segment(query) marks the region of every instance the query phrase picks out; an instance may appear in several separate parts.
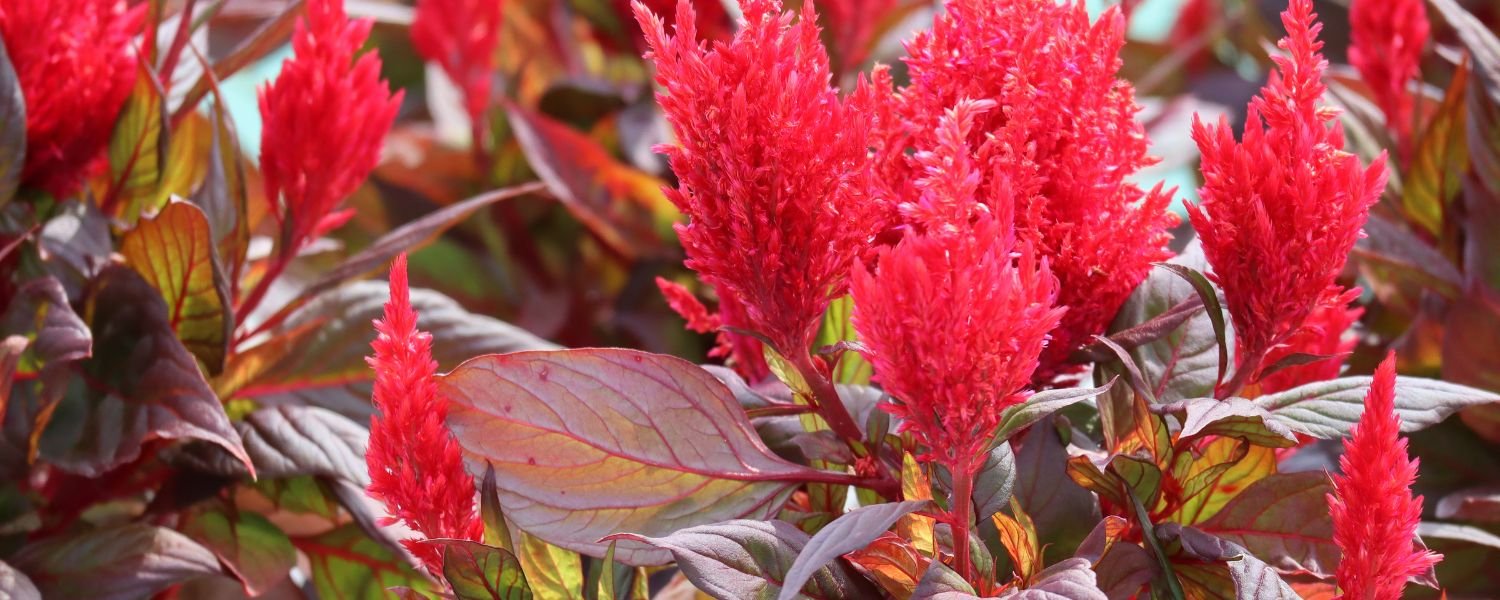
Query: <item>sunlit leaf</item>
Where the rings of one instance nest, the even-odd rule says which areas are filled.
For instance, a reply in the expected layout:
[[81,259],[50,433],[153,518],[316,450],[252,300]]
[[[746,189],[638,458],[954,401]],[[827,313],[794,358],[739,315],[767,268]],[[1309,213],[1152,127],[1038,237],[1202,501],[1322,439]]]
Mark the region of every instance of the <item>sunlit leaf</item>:
[[795,597],[799,589],[826,565],[844,554],[863,548],[885,533],[900,517],[930,505],[929,501],[905,501],[897,503],[879,504],[857,508],[839,517],[811,538],[788,570],[781,590],[777,596],[778,600],[789,600]]
[[520,563],[515,556],[504,550],[465,540],[447,539],[436,539],[425,542],[441,546],[443,554],[443,575],[458,600],[530,600],[533,596]]
[[390,548],[365,535],[357,525],[346,524],[317,536],[292,538],[294,546],[305,555],[310,566],[313,587],[321,598],[384,600],[387,596],[386,589],[397,586],[404,586],[419,590],[430,589],[430,584]]
[[167,306],[169,324],[187,349],[202,361],[211,375],[221,372],[233,324],[228,285],[217,259],[211,228],[202,211],[194,205],[186,202],[170,202],[155,218],[144,219],[121,239],[120,251],[132,267],[161,294]]
[[[1288,390],[1256,398],[1254,402],[1295,431],[1323,439],[1337,439],[1348,434],[1363,412],[1365,398],[1372,380],[1371,376],[1355,376],[1311,383]],[[1436,424],[1462,408],[1483,404],[1500,402],[1500,395],[1450,382],[1423,378],[1398,376],[1395,385],[1395,409],[1401,419],[1403,432],[1410,433]]]
[[143,69],[138,72],[133,90],[121,111],[108,150],[110,180],[109,195],[104,206],[117,207],[123,203],[127,221],[132,221],[144,212],[155,210],[167,198],[160,193],[170,143],[166,116],[166,101],[154,74]]

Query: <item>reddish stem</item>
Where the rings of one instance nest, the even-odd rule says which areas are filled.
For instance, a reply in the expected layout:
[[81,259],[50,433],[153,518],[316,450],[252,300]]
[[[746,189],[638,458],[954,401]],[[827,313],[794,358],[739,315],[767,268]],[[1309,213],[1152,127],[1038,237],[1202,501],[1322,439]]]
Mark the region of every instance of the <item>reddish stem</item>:
[[835,433],[849,442],[862,442],[864,436],[841,401],[835,385],[816,367],[814,360],[804,347],[789,355],[794,367],[803,378],[813,395],[819,413]]
[[973,581],[973,571],[969,544],[973,481],[975,476],[972,459],[965,457],[950,465],[950,470],[953,475],[953,493],[950,504],[950,510],[954,557],[958,573],[967,581]]

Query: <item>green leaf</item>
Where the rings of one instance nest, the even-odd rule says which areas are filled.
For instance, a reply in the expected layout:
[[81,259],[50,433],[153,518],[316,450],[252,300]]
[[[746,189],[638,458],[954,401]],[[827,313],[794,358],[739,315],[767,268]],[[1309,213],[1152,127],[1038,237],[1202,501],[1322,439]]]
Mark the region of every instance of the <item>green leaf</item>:
[[40,442],[43,453],[54,465],[74,473],[94,477],[138,457],[144,442],[156,439],[201,440],[219,446],[253,471],[252,465],[219,400],[199,370],[197,362],[172,332],[165,303],[158,291],[127,266],[113,265],[106,267],[92,284],[92,293],[86,301],[86,319],[95,335],[93,356],[76,365],[82,376],[75,378]]
[[48,538],[25,546],[12,560],[15,567],[26,573],[45,598],[91,598],[101,600],[131,600],[148,597],[175,584],[206,575],[222,573],[217,557],[210,551],[183,534],[166,528],[139,524],[129,524]]
[[[622,533],[615,538],[638,540],[671,552],[678,567],[693,585],[705,593],[720,600],[738,600],[746,598],[770,598],[782,591],[779,582],[784,581],[793,562],[809,541],[808,534],[783,521],[734,520],[683,529],[658,539]],[[843,563],[835,562],[819,568],[801,591],[806,597],[822,600],[862,597],[871,592],[867,584]]]
[[166,101],[154,74],[142,69],[138,74],[132,92],[121,111],[108,147],[108,156],[110,168],[110,200],[125,202],[126,208],[126,221],[133,221],[143,213],[153,211],[167,198],[160,190],[168,160],[169,142]]
[[1469,68],[1466,57],[1456,70],[1442,101],[1419,137],[1405,178],[1401,204],[1407,218],[1436,239],[1452,238],[1448,234],[1448,223],[1452,200],[1461,188],[1461,178],[1468,169],[1469,160],[1465,127],[1467,119],[1466,103]]
[[930,506],[930,501],[907,501],[860,507],[840,516],[813,536],[799,553],[786,574],[780,591],[777,595],[777,600],[790,600],[796,597],[803,585],[828,564],[842,555],[865,547],[882,535],[903,516]]
[[305,538],[294,538],[293,543],[308,559],[313,587],[321,598],[384,600],[388,588],[402,586],[425,591],[431,587],[425,578],[414,571],[404,560],[388,547],[369,537],[355,524],[346,524],[321,535]]
[[1182,425],[1178,444],[1208,436],[1222,436],[1239,437],[1257,445],[1278,448],[1293,447],[1299,442],[1290,427],[1253,402],[1242,398],[1228,398],[1221,400],[1210,398],[1196,398],[1158,407],[1161,412],[1178,414]]
[[458,600],[530,600],[533,596],[519,562],[514,555],[504,550],[465,540],[447,539],[433,539],[425,542],[442,546],[444,560],[443,575]]
[[[824,316],[815,345],[820,346],[833,346],[842,342],[855,342],[858,336],[852,325],[853,300],[851,296],[845,295],[831,302]],[[873,366],[869,364],[859,352],[845,350],[840,353],[833,372],[834,383],[867,385],[873,374]]]
[[288,577],[290,570],[296,565],[296,550],[283,532],[259,514],[235,509],[215,503],[206,503],[184,514],[178,528],[182,533],[198,541],[215,554],[241,583],[247,596],[257,596]]
[[1257,481],[1232,499],[1213,517],[1197,525],[1198,529],[1243,547],[1278,570],[1285,573],[1308,572],[1321,576],[1331,575],[1338,561],[1339,551],[1332,539],[1332,524],[1328,514],[1326,497],[1333,490],[1326,472],[1277,473]]
[[[801,467],[778,458],[762,444],[739,405],[721,382],[697,366],[677,358],[623,349],[558,350],[479,356],[440,378],[440,392],[451,402],[448,424],[474,471],[486,461],[493,463],[506,515],[518,528],[564,548],[599,557],[606,549],[599,539],[621,531],[656,537],[687,527],[741,517],[764,518],[774,514],[794,488],[807,481],[842,482],[845,476]],[[635,567],[662,563],[670,559],[667,552],[629,540],[619,546],[619,560]]]
[[575,552],[554,546],[524,532],[519,534],[521,542],[516,554],[525,572],[529,574],[533,594],[540,600],[578,600],[583,598],[584,573],[580,556]]
[[[1323,439],[1337,439],[1348,434],[1364,410],[1364,401],[1373,378],[1369,376],[1356,376],[1311,383],[1288,390],[1256,398],[1253,402],[1295,431]],[[1489,392],[1443,381],[1422,378],[1398,376],[1395,385],[1395,408],[1401,419],[1403,432],[1410,433],[1436,424],[1462,408],[1500,401],[1500,396]]]
[[1007,440],[1016,433],[1032,425],[1056,411],[1076,403],[1094,398],[1108,391],[1115,381],[1111,381],[1097,388],[1076,388],[1052,389],[1037,393],[1022,403],[1008,408],[1002,413],[999,427],[993,437],[994,443]]
[[209,375],[217,375],[222,369],[233,325],[233,313],[228,307],[230,302],[228,284],[217,258],[211,228],[202,211],[193,204],[173,201],[154,218],[143,220],[120,240],[120,250],[127,262],[161,294],[167,305],[170,326],[185,346],[205,364]]
[[975,480],[972,497],[976,510],[975,517],[977,522],[981,522],[1010,504],[1017,477],[1016,459],[1009,442],[1007,441],[999,444],[989,452]]
[[[1217,337],[1208,310],[1200,310],[1187,318],[1179,327],[1156,340],[1127,348],[1158,401],[1169,402],[1190,398],[1212,396],[1219,367]],[[1111,327],[1112,332],[1126,331],[1171,312],[1177,307],[1200,297],[1188,281],[1165,269],[1153,269],[1122,305]],[[1208,268],[1199,242],[1194,239],[1171,263],[1199,270]],[[1130,409],[1127,403],[1121,410],[1128,414]]]
[[0,207],[4,207],[15,195],[19,185],[26,152],[26,107],[19,81],[6,49],[0,46]]

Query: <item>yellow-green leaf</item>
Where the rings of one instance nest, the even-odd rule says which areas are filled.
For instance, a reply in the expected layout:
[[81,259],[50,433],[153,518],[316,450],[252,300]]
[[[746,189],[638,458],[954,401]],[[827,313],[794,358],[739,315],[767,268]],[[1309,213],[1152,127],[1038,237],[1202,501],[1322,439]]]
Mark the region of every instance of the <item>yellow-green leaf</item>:
[[528,577],[532,593],[537,600],[580,600],[584,598],[582,588],[584,577],[580,558],[577,553],[554,546],[528,534],[520,533],[521,540],[516,555]]
[[[846,295],[831,302],[825,314],[816,343],[820,346],[828,346],[844,342],[852,342],[858,338],[852,324],[853,301],[851,296]],[[833,371],[833,379],[837,383],[865,385],[869,383],[873,372],[873,367],[858,352],[845,351],[840,354]]]
[[216,260],[213,237],[204,214],[194,205],[184,202],[171,202],[155,218],[143,221],[122,239],[120,250],[128,263],[161,293],[167,305],[169,323],[180,340],[206,367],[209,374],[217,374],[222,368],[232,324],[232,315],[225,308],[228,303],[227,290]]
[[167,162],[167,152],[169,145],[165,100],[159,85],[149,72],[140,71],[135,86],[120,113],[108,149],[110,169],[110,196],[105,206],[119,206],[122,202],[126,207],[125,217],[129,222],[138,218],[142,212],[153,209],[166,199],[158,196],[163,178],[162,171]]
[[1449,205],[1460,188],[1462,176],[1469,166],[1465,125],[1467,118],[1466,97],[1469,68],[1466,59],[1457,69],[1441,104],[1426,128],[1419,136],[1406,177],[1401,206],[1409,219],[1436,238],[1444,238]]

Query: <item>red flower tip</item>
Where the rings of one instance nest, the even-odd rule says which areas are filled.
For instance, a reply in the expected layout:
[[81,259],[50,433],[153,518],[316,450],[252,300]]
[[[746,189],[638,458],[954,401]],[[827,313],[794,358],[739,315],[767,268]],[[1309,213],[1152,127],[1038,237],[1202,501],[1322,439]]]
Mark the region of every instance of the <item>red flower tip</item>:
[[322,235],[347,221],[353,213],[334,209],[355,190],[377,164],[384,136],[390,130],[403,93],[390,94],[387,83],[380,79],[380,59],[374,51],[355,57],[367,39],[372,23],[368,20],[350,20],[345,16],[341,0],[309,0],[305,17],[298,21],[292,40],[295,56],[285,62],[276,80],[259,91],[259,108],[264,122],[261,141],[261,166],[272,214],[284,227],[285,252],[295,253],[303,244]]
[[720,313],[712,313],[687,288],[658,276],[656,283],[671,308],[686,320],[687,329],[700,333],[717,332],[716,346],[708,353],[710,357],[726,358],[729,365],[748,381],[758,382],[770,375],[761,343],[753,337],[726,331],[724,327],[745,328],[743,309],[730,297],[720,292]]
[[1423,0],[1354,0],[1350,6],[1351,44],[1348,50],[1349,62],[1354,65],[1374,93],[1375,97],[1404,152],[1408,152],[1414,125],[1414,94],[1407,91],[1407,87],[1418,74],[1421,56],[1429,35],[1430,27]]
[[1334,492],[1327,497],[1334,528],[1334,540],[1343,553],[1337,569],[1337,581],[1344,598],[1367,600],[1398,600],[1408,579],[1425,573],[1441,560],[1442,556],[1429,551],[1414,541],[1424,502],[1421,496],[1412,497],[1410,488],[1417,475],[1418,460],[1408,460],[1407,441],[1400,434],[1401,420],[1394,407],[1395,368],[1393,353],[1383,361],[1377,370],[1360,420],[1344,443],[1345,453],[1340,459],[1341,475],[1333,476]]
[[923,198],[913,206],[937,217],[926,220],[927,226],[904,237],[896,246],[878,251],[878,272],[856,267],[853,277],[854,323],[881,386],[896,399],[884,408],[903,420],[903,429],[913,431],[930,452],[925,456],[953,464],[978,454],[996,427],[1003,409],[1023,401],[1049,335],[1062,319],[1065,309],[1056,306],[1059,282],[1028,242],[1017,241],[1008,210],[990,212],[985,206],[1009,206],[1011,199],[987,197],[982,205],[976,199],[966,146],[952,142],[963,139],[973,116],[984,110],[984,103],[962,102],[945,116],[938,135],[951,142],[923,153],[928,175],[918,182]]
[[438,64],[445,74],[463,91],[466,111],[474,122],[482,121],[489,106],[491,91],[491,77],[495,67],[504,0],[418,0],[410,32],[410,36],[415,49],[424,59]]
[[1225,118],[1211,126],[1195,120],[1192,134],[1201,152],[1204,181],[1200,205],[1187,207],[1190,218],[1201,239],[1216,280],[1223,289],[1234,324],[1240,363],[1259,362],[1264,355],[1302,329],[1309,315],[1318,307],[1340,302],[1335,280],[1386,182],[1384,155],[1364,169],[1355,155],[1346,152],[1336,109],[1320,105],[1324,87],[1320,79],[1327,63],[1318,52],[1321,46],[1310,0],[1294,0],[1281,17],[1289,35],[1278,44],[1290,55],[1275,57],[1280,71],[1251,103],[1243,140],[1236,143]]
[[[374,355],[366,360],[376,373],[372,399],[379,414],[372,418],[367,464],[371,478],[369,494],[385,504],[390,514],[426,538],[482,539],[483,525],[474,510],[476,493],[473,477],[465,470],[460,448],[446,427],[447,405],[439,395],[434,375],[437,365],[431,354],[431,335],[417,329],[417,314],[410,303],[405,254],[393,262],[390,278],[390,295],[383,318],[374,322],[378,335],[372,344]],[[442,559],[439,549],[416,539],[402,542],[434,573],[441,573]]]
[[26,104],[26,153],[20,181],[61,198],[77,190],[84,174],[107,146],[119,112],[130,95],[137,71],[137,55],[131,39],[140,33],[145,5],[130,8],[125,0],[0,0],[0,34]]
[[[881,134],[874,144],[884,195],[909,198],[918,192],[910,188],[931,167],[909,157],[907,151],[940,147],[938,120],[961,99],[993,101],[995,108],[976,116],[967,138],[982,190],[997,185],[991,180],[1004,179],[1012,192],[988,194],[981,202],[1014,199],[1016,234],[1045,256],[1061,283],[1059,305],[1069,307],[1036,376],[1040,382],[1078,369],[1067,361],[1070,352],[1102,333],[1132,289],[1147,275],[1153,263],[1170,257],[1165,245],[1177,220],[1167,209],[1171,191],[1145,191],[1128,180],[1139,169],[1153,163],[1130,84],[1118,78],[1125,23],[1118,9],[1111,9],[1092,24],[1082,2],[1059,3],[1055,0],[949,0],[930,31],[918,34],[908,45],[910,85],[885,96],[886,105],[876,112]],[[876,87],[889,77],[877,72]]]
[[830,300],[845,293],[849,268],[880,226],[880,210],[865,197],[869,176],[865,119],[861,110],[831,87],[828,61],[808,2],[797,20],[774,0],[747,0],[741,4],[746,22],[731,40],[708,48],[697,42],[694,8],[684,0],[677,4],[675,37],[666,35],[664,24],[639,2],[634,5],[657,70],[659,103],[677,135],[678,144],[658,148],[667,156],[680,184],[665,193],[689,219],[676,227],[691,267],[724,298],[732,297],[743,307],[746,324],[772,341],[783,354],[807,352]]

